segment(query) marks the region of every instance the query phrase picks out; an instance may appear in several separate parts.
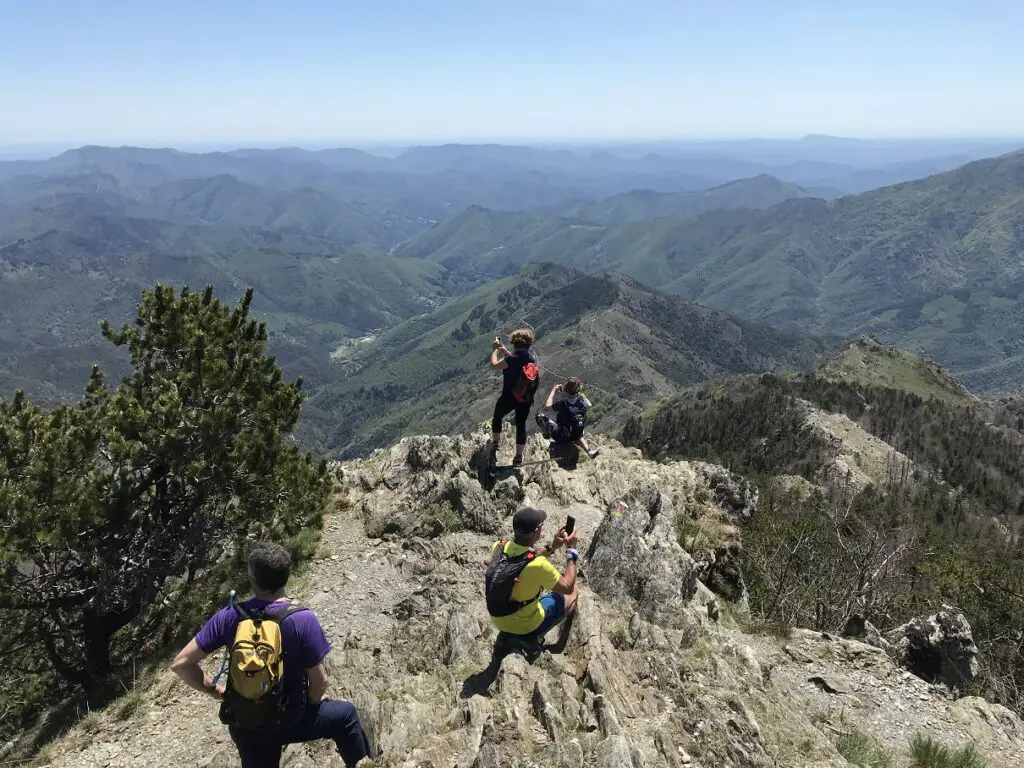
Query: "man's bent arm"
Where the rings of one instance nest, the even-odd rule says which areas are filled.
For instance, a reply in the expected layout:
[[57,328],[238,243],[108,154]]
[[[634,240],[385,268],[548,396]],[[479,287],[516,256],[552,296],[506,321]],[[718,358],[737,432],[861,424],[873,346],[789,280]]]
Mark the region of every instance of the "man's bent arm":
[[576,562],[571,560],[567,564],[565,572],[556,584],[552,587],[552,591],[559,594],[566,595],[570,595],[575,587],[577,567]]
[[507,349],[502,348],[492,350],[491,360],[490,363],[493,368],[498,368],[502,369],[508,366],[506,362],[505,363],[504,357],[507,353]]
[[223,696],[223,691],[213,687],[212,679],[204,673],[199,663],[208,655],[198,645],[194,638],[181,650],[170,666],[171,670],[188,685],[196,690],[219,699]]
[[308,681],[308,692],[307,699],[310,704],[315,704],[323,700],[326,694],[328,679],[324,664],[320,663],[315,667],[306,670]]

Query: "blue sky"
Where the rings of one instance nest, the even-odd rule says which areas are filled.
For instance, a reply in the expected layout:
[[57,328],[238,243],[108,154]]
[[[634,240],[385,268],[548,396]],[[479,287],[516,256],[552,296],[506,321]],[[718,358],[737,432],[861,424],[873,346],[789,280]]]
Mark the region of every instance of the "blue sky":
[[961,2],[902,0],[578,0],[363,0],[250,2],[0,0],[0,144],[43,143],[182,144],[192,142],[260,143],[475,140],[798,136],[812,132],[856,136],[1024,136],[1024,4],[1013,0]]

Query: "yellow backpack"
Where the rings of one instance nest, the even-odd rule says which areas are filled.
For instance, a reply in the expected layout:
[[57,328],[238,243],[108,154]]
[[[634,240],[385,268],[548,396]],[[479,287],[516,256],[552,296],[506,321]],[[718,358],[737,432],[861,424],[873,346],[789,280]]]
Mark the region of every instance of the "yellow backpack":
[[282,686],[284,671],[281,624],[289,616],[307,609],[298,605],[267,606],[262,609],[250,612],[235,603],[234,608],[240,619],[230,648],[226,689],[220,715],[221,720],[228,724],[248,728],[262,727],[279,723],[287,705]]

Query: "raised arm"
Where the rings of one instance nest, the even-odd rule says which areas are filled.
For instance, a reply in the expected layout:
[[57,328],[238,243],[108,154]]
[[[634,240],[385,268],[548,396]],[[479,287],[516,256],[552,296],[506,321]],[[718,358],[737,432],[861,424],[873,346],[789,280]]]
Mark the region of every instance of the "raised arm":
[[[568,595],[572,593],[576,585],[577,568],[575,560],[569,560],[564,573],[556,584],[551,588],[553,592],[564,595]],[[555,538],[554,545],[557,548],[563,546],[570,548],[574,548],[577,543],[577,534],[575,531],[571,534],[566,534],[563,527],[560,529]]]
[[561,389],[561,384],[555,384],[552,389],[547,399],[545,406],[547,408],[552,408],[557,394]]
[[497,369],[503,369],[508,366],[504,358],[510,353],[500,340],[496,337],[492,343],[492,353],[490,363],[492,368]]

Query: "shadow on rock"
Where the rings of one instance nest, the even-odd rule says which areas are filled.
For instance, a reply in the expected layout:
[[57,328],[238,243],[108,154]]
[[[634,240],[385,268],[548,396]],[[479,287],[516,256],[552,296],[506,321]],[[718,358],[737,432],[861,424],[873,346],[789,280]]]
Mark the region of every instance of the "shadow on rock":
[[489,688],[495,681],[500,673],[502,662],[507,656],[517,654],[523,656],[527,662],[532,664],[544,650],[552,650],[552,646],[543,646],[542,641],[521,639],[500,632],[494,646],[489,664],[485,669],[471,675],[464,680],[460,694],[460,698],[469,698],[475,695],[489,696]]

